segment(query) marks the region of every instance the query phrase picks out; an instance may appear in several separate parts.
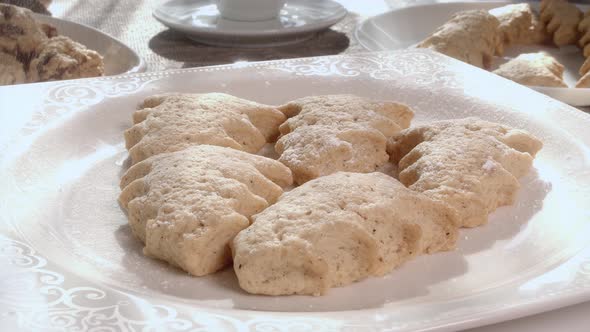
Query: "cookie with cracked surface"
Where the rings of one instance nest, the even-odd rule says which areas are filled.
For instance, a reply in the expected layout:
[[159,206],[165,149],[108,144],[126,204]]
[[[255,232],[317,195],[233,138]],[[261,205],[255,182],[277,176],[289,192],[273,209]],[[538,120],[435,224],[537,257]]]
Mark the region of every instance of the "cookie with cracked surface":
[[249,225],[249,218],[276,201],[286,187],[292,184],[291,173],[287,167],[274,160],[229,148],[207,145],[196,145],[183,150],[151,157],[131,167],[121,179],[120,205],[128,212],[129,224],[133,233],[145,244],[144,253],[179,267],[193,275],[200,276],[216,272],[232,261],[228,244],[238,232]]
[[30,10],[12,5],[0,4],[0,51],[6,53],[13,55],[27,65],[36,50],[37,46],[48,39],[44,32],[34,19]]
[[67,37],[63,36],[59,36],[48,39],[36,47],[36,55],[30,63],[27,73],[28,82],[39,82],[93,77],[102,76],[104,73],[104,65],[102,56],[96,52],[88,49],[83,45],[74,41]]
[[459,60],[481,68],[490,68],[494,54],[503,54],[503,48],[502,35],[499,29],[500,23],[498,19],[484,10],[470,10],[460,12],[456,14],[448,21],[434,31],[432,35],[420,43],[417,47],[422,48],[428,48]]
[[406,188],[393,178],[381,173],[357,173],[340,172],[315,179],[282,195],[276,203],[253,217],[253,224],[235,237],[232,246],[234,267],[240,286],[250,294],[287,295],[294,294],[321,295],[326,293],[329,288],[343,286],[370,276],[382,276],[417,255],[452,249],[457,237],[456,215],[450,207]]
[[134,125],[124,132],[126,143],[133,164],[156,154],[181,150],[189,146],[197,144],[207,144],[228,147],[256,154],[266,143],[275,139],[278,134],[278,127],[285,120],[285,116],[274,107],[261,104],[222,93],[208,93],[206,94],[168,94],[158,95],[147,98],[133,115]]
[[26,77],[24,69],[22,64],[17,60],[15,56],[6,53],[0,52],[0,85],[8,85],[24,83],[26,82]]
[[541,141],[525,131],[475,118],[467,118],[459,120],[440,121],[407,129],[392,137],[388,143],[388,150],[394,163],[399,164],[399,180],[409,188],[422,193],[431,198],[447,203],[455,209],[459,216],[459,225],[466,227],[478,226],[486,223],[490,213],[500,206],[513,204],[519,187],[518,178],[526,174],[532,166],[533,158],[542,146]]
[[540,17],[542,22],[546,24],[547,32],[552,35],[552,38],[555,45],[560,46],[575,44],[578,40],[578,27],[583,15],[581,10],[566,0],[541,0],[541,13]]
[[500,66],[500,67],[493,72],[498,75],[511,80],[520,84],[532,86],[559,87],[567,87],[567,84],[563,81],[564,66],[551,56],[544,52],[521,54],[517,57]]
[[503,36],[504,46],[509,46],[515,44],[534,44],[541,43],[547,38],[544,26],[537,17],[529,3],[523,3],[521,4],[513,4],[500,7],[489,10],[489,13],[495,16],[500,21],[499,29]]
[[276,152],[280,155],[279,160],[292,170],[296,183],[301,184],[312,179],[339,171],[372,172],[387,161],[386,144],[387,138],[403,129],[408,127],[413,116],[411,109],[405,105],[393,102],[375,101],[352,95],[326,95],[300,98],[279,108],[290,118],[279,127],[281,135],[275,146]]

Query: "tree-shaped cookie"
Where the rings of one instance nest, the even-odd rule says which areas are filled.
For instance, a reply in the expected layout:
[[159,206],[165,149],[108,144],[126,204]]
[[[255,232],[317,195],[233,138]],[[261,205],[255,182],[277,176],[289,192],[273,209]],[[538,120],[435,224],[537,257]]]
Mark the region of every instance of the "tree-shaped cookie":
[[248,292],[256,294],[277,295],[301,294],[314,295],[324,294],[331,287],[343,286],[370,276],[382,276],[411,258],[424,253],[432,253],[453,248],[457,235],[456,216],[450,207],[406,188],[396,180],[382,173],[355,173],[339,172],[312,180],[281,196],[278,202],[253,217],[254,221],[252,225],[238,234],[233,242],[234,269],[241,287]]
[[265,143],[273,141],[278,134],[278,126],[285,120],[285,116],[276,108],[221,93],[209,93],[207,94],[170,94],[155,96],[146,99],[140,107],[133,115],[134,126],[125,131],[126,145],[133,163],[140,161],[150,156],[166,152],[178,151],[195,144],[207,144],[228,147],[253,153],[261,149]]
[[283,188],[292,184],[291,173],[287,167],[274,160],[229,148],[207,145],[196,145],[179,151],[153,156],[132,166],[121,179],[120,205],[127,210],[130,229],[145,244],[144,253],[149,256],[161,259],[196,276],[212,273],[226,266],[231,260],[228,244],[238,232],[249,225],[249,218],[274,203],[283,192]]
[[375,101],[351,95],[326,95],[301,98],[282,106],[281,110],[290,118],[280,126],[281,135],[274,148],[280,155],[279,160],[293,170],[294,180],[300,184],[315,178],[339,171],[372,172],[387,161],[386,139],[409,125],[414,113],[407,106],[398,103]]
[[457,120],[440,121],[404,130],[389,140],[388,149],[393,161],[399,165],[399,179],[406,186],[431,198],[445,202],[457,210],[460,226],[471,227],[485,224],[490,213],[500,206],[513,204],[519,185],[518,178],[526,174],[531,167],[535,154],[542,148],[542,143],[527,132],[502,125],[473,118]]

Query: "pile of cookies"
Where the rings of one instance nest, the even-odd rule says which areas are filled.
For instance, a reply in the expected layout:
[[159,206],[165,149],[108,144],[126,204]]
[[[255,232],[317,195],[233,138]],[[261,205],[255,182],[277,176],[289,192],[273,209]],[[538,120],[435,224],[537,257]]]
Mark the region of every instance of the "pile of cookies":
[[0,4],[0,85],[6,85],[101,76],[104,74],[104,65],[102,57],[96,52],[91,50],[67,37],[58,35],[57,30],[53,26],[36,22],[31,11],[27,9],[10,5]]
[[[503,56],[505,48],[519,44],[541,44],[550,43],[558,47],[577,44],[582,48],[586,61],[579,71],[581,76],[576,85],[577,89],[590,87],[590,38],[590,11],[583,15],[582,11],[566,0],[541,0],[539,16],[528,3],[514,4],[488,10],[474,10],[459,12],[426,39],[417,45],[422,48],[429,48],[467,63],[490,70],[494,56]],[[555,58],[544,52],[522,54],[499,67],[494,73],[524,85],[554,87],[569,87],[563,80],[564,67]]]
[[[454,249],[459,228],[483,225],[498,206],[513,204],[519,185],[518,178],[527,173],[543,143],[525,131],[473,118],[435,122],[410,128],[414,113],[408,106],[390,101],[376,101],[352,95],[311,96],[295,100],[278,107],[266,105],[220,93],[201,94],[165,94],[147,98],[133,114],[134,125],[124,133],[132,165],[121,179],[120,205],[127,211],[130,229],[145,245],[144,254],[165,261],[195,276],[211,274],[232,264],[241,287],[249,293],[272,295],[323,295],[329,288],[343,286],[370,276],[383,276],[413,257]],[[270,143],[275,148],[276,159],[264,156]]]

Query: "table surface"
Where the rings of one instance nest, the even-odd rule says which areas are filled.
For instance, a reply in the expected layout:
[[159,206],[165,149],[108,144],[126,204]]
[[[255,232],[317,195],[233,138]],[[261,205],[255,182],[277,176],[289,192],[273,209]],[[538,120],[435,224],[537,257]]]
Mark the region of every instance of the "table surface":
[[[361,52],[365,51],[353,37],[354,30],[363,19],[395,8],[432,0],[337,0],[349,10],[349,14],[340,22],[327,31],[321,32],[315,38],[298,44],[264,49],[231,48],[215,47],[195,43],[186,39],[183,35],[170,30],[152,18],[152,11],[163,0],[107,0],[95,1],[73,0],[54,0],[49,8],[55,17],[62,18],[91,26],[114,36],[135,50],[146,62],[148,71],[155,71],[232,63],[238,61],[257,61]],[[535,332],[553,331],[586,332],[590,330],[590,301],[546,313],[474,329],[468,331],[475,332],[502,332],[506,331]]]
[[[209,46],[191,41],[178,32],[170,30],[152,17],[152,12],[163,0],[105,0],[88,2],[80,0],[54,0],[49,7],[54,16],[92,26],[117,38],[135,50],[146,62],[148,71],[155,71],[232,63],[238,61],[259,61],[360,52],[365,51],[351,35],[360,21],[369,16],[385,11],[390,8],[386,1],[378,0],[371,0],[368,6],[365,1],[345,0],[339,1],[349,10],[349,14],[331,29],[318,33],[317,37],[297,44],[268,48],[233,48]],[[396,1],[390,0],[397,5],[417,2],[413,0]]]

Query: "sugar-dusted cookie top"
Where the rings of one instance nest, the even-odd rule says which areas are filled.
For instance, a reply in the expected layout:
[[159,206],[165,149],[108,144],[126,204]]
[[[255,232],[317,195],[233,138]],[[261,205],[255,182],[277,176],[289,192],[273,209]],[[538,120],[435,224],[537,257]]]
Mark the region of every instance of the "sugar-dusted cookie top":
[[555,58],[544,52],[532,53],[522,54],[502,65],[493,72],[496,74],[524,85],[535,86],[558,87],[567,87],[567,84],[563,81],[564,66],[558,62]]
[[23,83],[26,81],[26,77],[22,63],[17,60],[15,56],[7,53],[0,52],[0,85],[7,85]]
[[502,35],[499,29],[500,23],[496,17],[483,10],[470,10],[457,13],[448,21],[437,29],[426,39],[417,46],[423,48],[429,48],[459,60],[481,68],[489,68],[494,54],[501,53],[503,48]]
[[541,21],[545,23],[548,31],[553,37],[553,42],[558,46],[562,46],[570,44],[575,44],[578,40],[578,27],[583,15],[580,9],[566,0],[541,0]]
[[346,285],[369,276],[380,276],[386,274],[407,260],[420,254],[436,252],[453,248],[457,235],[456,216],[451,208],[406,188],[396,180],[382,173],[355,173],[339,172],[312,180],[282,195],[278,202],[253,217],[254,223],[235,237],[232,248],[235,270],[240,286],[248,292],[256,294],[277,295],[303,294],[322,295],[330,288]]
[[154,96],[147,98],[133,116],[135,125],[125,132],[126,145],[128,149],[133,163],[140,161],[150,156],[165,152],[177,151],[196,144],[206,144],[229,147],[236,149],[254,153],[261,149],[266,142],[274,139],[278,134],[278,126],[285,120],[285,116],[274,107],[257,103],[221,93],[209,93],[207,94],[167,94]]
[[475,118],[441,121],[414,127],[404,130],[390,139],[388,149],[393,162],[398,164],[400,181],[411,189],[423,193],[429,197],[442,201],[455,208],[458,213],[461,226],[472,227],[485,224],[489,214],[499,206],[513,204],[519,185],[517,178],[526,174],[531,167],[534,156],[542,147],[541,141],[525,131]]
[[388,158],[386,152],[386,138],[409,126],[414,113],[405,105],[393,102],[375,101],[352,95],[327,95],[302,98],[281,106],[281,110],[290,118],[280,126],[281,136],[274,147],[280,155],[279,160],[293,170],[295,181],[300,184],[317,177],[330,174],[338,171],[371,172],[386,162]]
[[287,167],[274,160],[229,148],[207,145],[196,145],[183,150],[151,157],[131,167],[121,179],[122,192],[119,199],[120,205],[128,211],[129,224],[134,234],[145,243],[144,254],[161,259],[181,268],[196,276],[212,273],[226,266],[231,260],[228,244],[238,232],[248,226],[250,216],[262,210],[277,200],[284,188],[292,183],[291,173]]
[[30,63],[27,75],[29,82],[37,82],[102,76],[104,73],[104,65],[102,56],[95,51],[87,49],[84,45],[76,42],[65,36],[58,36],[46,40],[37,46],[34,57]]

